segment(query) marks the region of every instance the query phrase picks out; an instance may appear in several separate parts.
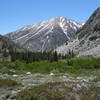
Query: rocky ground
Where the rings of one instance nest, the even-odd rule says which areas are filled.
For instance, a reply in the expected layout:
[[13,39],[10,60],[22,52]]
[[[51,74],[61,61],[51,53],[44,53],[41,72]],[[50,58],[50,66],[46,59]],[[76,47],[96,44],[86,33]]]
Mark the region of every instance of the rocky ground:
[[15,100],[16,96],[16,94],[22,90],[27,88],[28,89],[33,87],[34,86],[43,84],[47,83],[62,82],[71,82],[75,83],[73,84],[67,84],[67,86],[71,86],[72,85],[73,88],[73,85],[77,86],[75,87],[79,87],[79,88],[84,86],[85,87],[89,87],[87,86],[94,85],[96,87],[100,88],[100,77],[96,76],[99,74],[95,75],[88,75],[90,76],[84,75],[75,75],[64,73],[60,73],[56,74],[52,73],[48,74],[41,74],[37,73],[32,74],[29,72],[28,72],[24,74],[18,74],[20,75],[14,74],[15,75],[2,74],[4,75],[0,74],[0,79],[5,79],[9,78],[13,80],[16,80],[17,82],[22,84],[21,86],[11,87],[0,87],[0,100]]

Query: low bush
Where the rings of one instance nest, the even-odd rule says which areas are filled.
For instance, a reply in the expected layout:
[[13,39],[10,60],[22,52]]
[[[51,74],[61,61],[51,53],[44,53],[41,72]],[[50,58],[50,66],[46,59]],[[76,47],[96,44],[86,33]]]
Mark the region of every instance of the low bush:
[[68,84],[73,84],[77,86],[77,84],[80,84],[78,83],[68,83],[62,82],[64,83],[49,83],[42,85],[34,87],[31,89],[27,89],[22,91],[18,93],[17,98],[17,100],[79,100],[77,99],[82,100],[99,100],[100,98],[100,94],[99,96],[100,90],[100,89],[96,87],[92,86],[88,87],[89,88],[84,87],[78,88],[69,87]]
[[17,81],[10,79],[0,79],[0,87],[9,87],[18,86],[22,84],[17,82]]

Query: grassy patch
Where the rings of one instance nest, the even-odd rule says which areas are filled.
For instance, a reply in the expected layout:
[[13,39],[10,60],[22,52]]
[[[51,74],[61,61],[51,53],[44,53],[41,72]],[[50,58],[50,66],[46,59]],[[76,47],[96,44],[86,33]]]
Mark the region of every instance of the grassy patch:
[[60,73],[58,72],[63,73],[67,72],[72,73],[80,73],[84,70],[90,70],[99,69],[100,67],[100,58],[72,58],[74,59],[69,59],[61,60],[57,62],[53,62],[51,63],[47,61],[43,61],[30,63],[28,64],[24,62],[25,63],[20,63],[18,68],[17,66],[18,71],[19,70],[26,71],[29,71],[39,73],[51,73],[49,72]]
[[8,79],[0,79],[0,87],[10,87],[17,86],[21,85],[21,84],[14,80]]
[[88,69],[96,68],[100,68],[100,58],[96,58],[84,57],[80,57],[78,58],[74,58],[67,61],[67,65],[72,66],[77,68]]
[[26,61],[22,61],[8,62],[0,62],[0,72],[3,73],[7,73],[11,74],[11,72],[13,75],[13,71],[12,73],[11,70],[9,72],[9,69],[11,69],[18,71],[24,72],[31,71],[29,72],[40,73],[51,73],[49,72],[60,73],[58,72],[63,73],[67,73],[65,72],[69,73],[67,72],[72,73],[82,73],[82,71],[87,70],[91,70],[100,69],[100,58],[94,58],[84,57],[80,57],[78,58],[74,58],[70,59],[60,60],[57,62],[53,62],[51,63],[47,61],[40,61],[29,63],[24,62]]

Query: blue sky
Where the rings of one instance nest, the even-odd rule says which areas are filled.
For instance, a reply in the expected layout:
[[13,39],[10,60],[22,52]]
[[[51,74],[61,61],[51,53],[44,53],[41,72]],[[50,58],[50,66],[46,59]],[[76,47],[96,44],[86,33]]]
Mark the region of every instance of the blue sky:
[[3,34],[14,31],[20,28],[29,24],[33,24],[47,19],[59,16],[63,16],[67,18],[72,19],[79,22],[83,22],[87,20],[88,18],[93,12],[96,8],[100,6],[100,0],[0,0],[0,34]]

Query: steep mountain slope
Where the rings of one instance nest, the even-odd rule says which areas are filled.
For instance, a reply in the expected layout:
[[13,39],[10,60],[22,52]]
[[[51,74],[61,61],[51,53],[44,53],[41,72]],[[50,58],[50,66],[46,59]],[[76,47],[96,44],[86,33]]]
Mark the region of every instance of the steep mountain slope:
[[99,56],[100,56],[100,8],[98,8],[92,15],[81,29],[78,30],[76,34],[77,34],[76,37],[77,38],[72,41],[67,44],[69,45],[65,45],[65,44],[60,47],[56,49],[58,53],[66,54],[69,49],[76,51],[78,54],[78,56],[84,55]]
[[58,46],[62,46],[61,45],[75,36],[75,32],[81,27],[81,25],[74,21],[67,19],[63,17],[56,17],[58,18],[53,18],[39,23],[37,24],[29,25],[20,29],[15,32],[8,33],[6,36],[13,41],[23,47],[29,50],[30,51],[36,52],[51,51],[58,47]]
[[13,51],[14,53],[14,51],[19,52],[24,52],[25,50],[20,48],[20,47],[15,44],[9,39],[5,37],[0,35],[0,59],[4,57],[7,57],[11,55],[9,54]]

